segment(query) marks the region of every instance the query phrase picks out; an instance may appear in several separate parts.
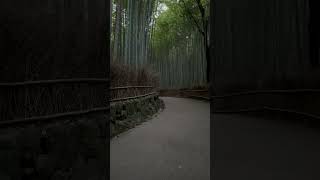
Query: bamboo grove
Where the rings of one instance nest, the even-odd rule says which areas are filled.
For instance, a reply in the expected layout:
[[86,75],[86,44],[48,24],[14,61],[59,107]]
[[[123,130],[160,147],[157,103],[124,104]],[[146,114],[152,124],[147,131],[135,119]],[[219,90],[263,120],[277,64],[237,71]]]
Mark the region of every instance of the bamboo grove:
[[172,89],[191,88],[201,86],[206,86],[207,82],[206,75],[207,70],[206,47],[206,35],[204,39],[203,33],[208,31],[204,28],[201,33],[199,27],[200,23],[193,23],[201,20],[201,15],[196,5],[198,1],[208,7],[207,0],[202,1],[194,0],[117,0],[113,0],[112,9],[112,21],[111,54],[114,61],[129,65],[135,68],[148,67],[157,72],[160,79],[160,85],[162,89]]

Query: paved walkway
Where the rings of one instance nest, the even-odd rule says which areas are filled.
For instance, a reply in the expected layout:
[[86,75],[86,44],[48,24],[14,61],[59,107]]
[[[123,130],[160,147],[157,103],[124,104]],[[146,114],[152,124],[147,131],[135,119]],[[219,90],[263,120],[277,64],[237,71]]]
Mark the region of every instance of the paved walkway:
[[111,160],[111,180],[209,180],[210,176],[210,107],[209,103],[190,99],[164,97],[163,99],[167,108],[153,119],[121,135],[118,138],[112,139],[110,148],[111,152],[110,156]]

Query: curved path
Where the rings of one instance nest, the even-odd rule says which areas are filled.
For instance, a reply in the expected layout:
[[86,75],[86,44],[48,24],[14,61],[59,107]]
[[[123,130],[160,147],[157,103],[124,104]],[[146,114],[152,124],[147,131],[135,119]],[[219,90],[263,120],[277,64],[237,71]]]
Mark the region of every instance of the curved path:
[[165,110],[153,119],[121,135],[117,138],[111,140],[110,152],[111,164],[111,180],[209,180],[210,176],[210,103],[189,99],[164,97],[163,99],[166,106]]

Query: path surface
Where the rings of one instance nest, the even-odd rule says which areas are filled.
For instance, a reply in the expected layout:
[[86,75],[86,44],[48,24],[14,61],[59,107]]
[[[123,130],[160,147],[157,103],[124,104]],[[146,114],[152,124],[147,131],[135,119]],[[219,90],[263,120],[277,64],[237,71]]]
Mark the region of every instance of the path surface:
[[111,180],[209,180],[210,176],[210,107],[209,103],[190,99],[164,97],[163,99],[167,108],[153,119],[121,135],[117,138],[111,140],[110,154],[111,162]]

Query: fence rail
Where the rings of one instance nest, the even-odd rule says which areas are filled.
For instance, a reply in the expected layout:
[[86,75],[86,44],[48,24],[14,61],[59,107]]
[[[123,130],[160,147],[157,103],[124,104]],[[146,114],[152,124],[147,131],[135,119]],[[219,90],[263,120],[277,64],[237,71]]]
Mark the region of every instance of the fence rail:
[[19,82],[7,83],[0,83],[0,87],[7,87],[24,86],[37,85],[44,84],[42,85],[49,84],[54,84],[79,83],[108,83],[109,81],[109,79],[105,79],[89,78],[80,78],[78,79],[66,79],[48,80],[30,81]]
[[208,91],[210,90],[181,90],[180,93],[184,96],[192,98],[199,99],[207,101],[211,100],[210,99],[210,97],[205,95],[210,92]]
[[265,106],[258,108],[251,108],[235,110],[213,110],[213,113],[226,114],[241,113],[256,112],[260,112],[265,110],[277,112],[284,112],[294,114],[301,115],[307,117],[311,117],[309,118],[320,120],[320,116],[319,116],[312,114],[299,111],[291,110],[290,109],[276,108]]
[[139,98],[142,97],[148,96],[148,95],[156,93],[156,87],[152,86],[124,86],[122,87],[111,87],[110,89],[111,93],[110,98],[110,102],[126,101],[126,100]]
[[[108,111],[110,109],[109,105],[104,107],[92,107],[87,109],[81,110],[75,111],[77,110],[72,110],[69,112],[61,112],[49,114],[48,115],[36,116],[0,121],[0,127],[4,127],[12,125],[26,124],[30,123],[39,122],[44,122],[54,120],[65,117],[75,116],[79,116],[91,113]],[[79,78],[77,79],[67,79],[47,80],[31,81],[7,83],[0,83],[0,88],[4,88],[1,90],[7,90],[7,88],[13,88],[33,86],[51,85],[72,84],[74,83],[75,85],[85,83],[94,84],[98,84],[109,83],[109,79],[85,78]],[[137,95],[118,98],[113,98],[108,101],[111,102],[116,102],[123,101],[145,97],[151,95],[158,94],[154,90],[155,86],[125,86],[121,87],[112,87],[108,89],[113,92],[118,91],[136,89],[144,90],[145,93]],[[145,90],[150,90],[146,93]]]
[[290,90],[267,90],[255,91],[251,91],[235,93],[228,94],[224,95],[216,96],[211,96],[212,99],[216,99],[223,98],[239,96],[248,95],[265,94],[273,94],[290,93],[313,93],[315,92],[320,93],[320,89],[292,89]]
[[208,90],[184,90],[182,91],[189,92],[208,92]]
[[[233,93],[224,95],[216,96],[211,96],[211,100],[215,100],[227,98],[237,97],[242,96],[255,95],[276,94],[284,94],[305,93],[320,93],[320,89],[289,89],[285,90],[271,90],[251,91],[237,93]],[[254,112],[263,111],[265,110],[279,112],[284,112],[294,114],[296,114],[315,119],[320,120],[320,116],[318,115],[305,112],[301,111],[293,110],[289,108],[288,109],[282,108],[278,108],[267,106],[264,106],[260,107],[256,107],[248,108],[233,110],[213,110],[213,113],[233,113]]]
[[115,90],[130,89],[139,89],[150,88],[154,88],[154,86],[125,86],[123,87],[111,87],[110,90]]
[[126,97],[124,98],[111,99],[110,102],[116,102],[129,100],[134,99],[140,98],[156,94],[159,94],[157,92],[153,92],[151,93],[146,94],[137,96]]
[[97,112],[101,112],[108,111],[109,109],[109,107],[102,107],[100,108],[94,108],[86,110],[80,111],[76,111],[63,113],[59,113],[50,115],[34,117],[29,118],[25,118],[21,119],[13,120],[0,121],[0,127],[2,127],[12,125],[25,124],[37,122],[42,121],[40,122],[54,120],[56,119],[73,116],[77,116],[84,115]]

